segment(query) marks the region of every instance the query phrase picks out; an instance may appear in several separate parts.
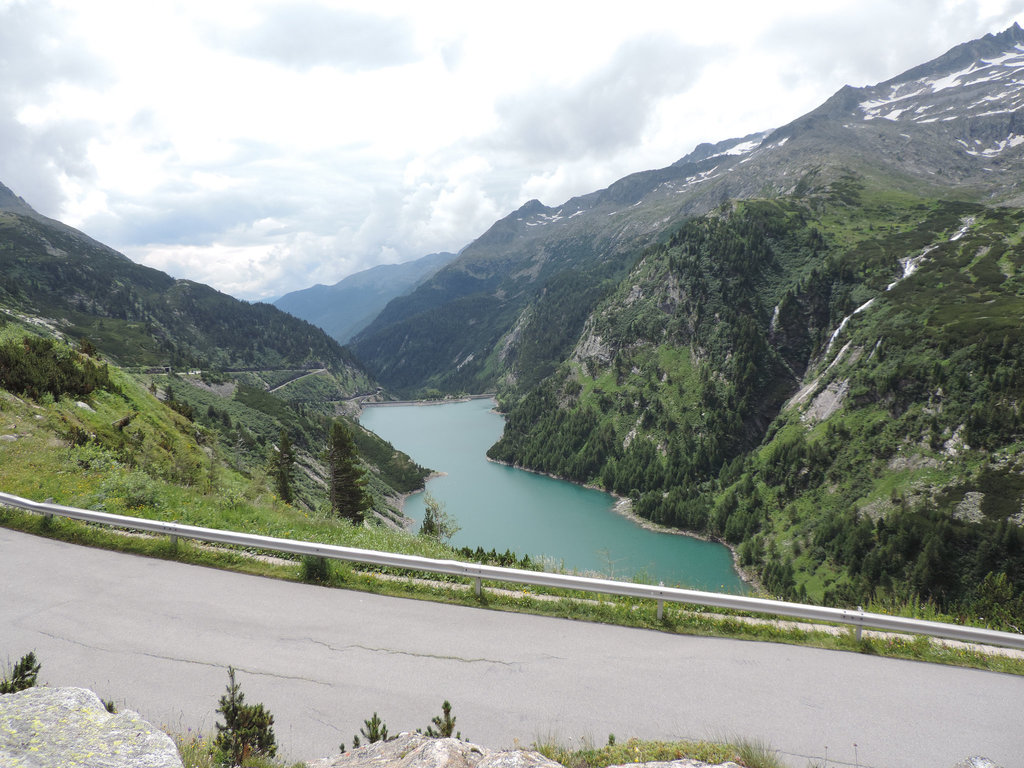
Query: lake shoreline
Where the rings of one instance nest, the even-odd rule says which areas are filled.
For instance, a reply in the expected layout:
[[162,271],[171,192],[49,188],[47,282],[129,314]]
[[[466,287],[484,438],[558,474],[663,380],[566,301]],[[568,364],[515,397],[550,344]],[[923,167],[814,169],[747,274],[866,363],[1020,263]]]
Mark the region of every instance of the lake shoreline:
[[613,511],[639,527],[652,532],[683,536],[698,540],[722,545],[730,551],[734,570],[741,580],[755,592],[762,593],[762,586],[757,576],[741,565],[737,549],[728,542],[713,536],[659,524],[642,517],[634,512],[631,499],[608,491],[596,485],[581,483],[550,473],[534,470],[507,462],[497,460],[487,457],[487,461],[503,466],[577,485],[581,487],[606,493],[614,499]]
[[481,399],[496,399],[496,394],[492,393],[488,394],[468,395],[455,398],[449,398],[433,400],[379,401],[381,402],[368,402],[364,401],[359,403],[359,413],[366,408],[379,407],[394,407],[413,406],[418,407],[429,406],[444,405],[468,402]]
[[753,590],[759,593],[763,591],[761,583],[755,575],[741,565],[737,549],[732,544],[717,537],[662,525],[651,521],[636,514],[632,508],[632,502],[629,498],[613,495],[617,500],[614,508],[616,512],[640,527],[653,532],[687,536],[699,540],[719,544],[728,548],[732,556],[734,570],[743,582]]
[[[487,547],[507,548],[533,556],[535,549],[554,550],[553,558],[561,558],[566,567],[601,570],[604,566],[598,552],[609,562],[614,549],[618,568],[632,569],[657,583],[660,577],[667,584],[689,584],[691,589],[748,593],[758,588],[756,580],[739,565],[737,554],[727,543],[690,531],[659,526],[634,514],[630,501],[589,484],[491,459],[485,454],[501,436],[504,422],[491,394],[445,400],[405,401],[400,405],[415,406],[405,411],[363,410],[362,423],[425,466],[437,465],[460,480],[444,493],[457,489],[447,505],[457,518],[464,512],[461,538]],[[424,493],[438,473],[431,473],[422,487],[400,498],[404,517],[410,495]],[[526,471],[524,475],[490,474],[498,469]],[[528,475],[556,482],[553,486],[529,480]],[[473,488],[477,496],[459,496],[462,488]],[[453,410],[420,408],[429,405],[451,405]],[[660,532],[686,537],[674,543]],[[724,545],[729,554],[716,550],[715,544]],[[422,508],[422,496],[416,497],[415,508]],[[375,405],[387,407],[387,403],[366,403],[367,408]],[[520,498],[519,488],[530,489]],[[547,514],[558,508],[563,514]],[[414,521],[406,530],[416,530]]]
[[417,521],[405,515],[404,511],[406,502],[409,497],[413,495],[426,492],[426,483],[433,479],[446,476],[449,473],[433,471],[424,478],[424,484],[421,488],[405,493],[399,494],[395,497],[398,511],[406,522],[403,528],[407,531],[412,532]]

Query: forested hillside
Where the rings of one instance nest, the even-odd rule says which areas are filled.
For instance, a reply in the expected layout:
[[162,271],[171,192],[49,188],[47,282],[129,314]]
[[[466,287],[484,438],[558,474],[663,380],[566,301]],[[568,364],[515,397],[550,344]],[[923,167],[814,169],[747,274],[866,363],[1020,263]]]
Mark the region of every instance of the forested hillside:
[[602,486],[633,499],[635,511],[653,521],[718,536],[738,546],[743,564],[757,571],[772,593],[847,605],[867,601],[926,599],[945,609],[992,617],[994,600],[1007,627],[1024,620],[1024,421],[1024,328],[1024,214],[1020,210],[919,199],[869,187],[852,175],[839,183],[794,197],[733,203],[681,227],[664,246],[651,250],[589,320],[571,358],[535,391],[511,405],[504,437],[491,451],[492,458]]
[[[74,229],[41,216],[0,185],[0,390],[53,411],[44,420],[59,442],[39,441],[40,463],[63,442],[73,451],[99,452],[106,472],[130,471],[128,481],[146,488],[177,485],[214,495],[225,490],[218,481],[229,472],[250,497],[269,493],[296,508],[320,514],[329,512],[330,470],[327,450],[330,427],[340,418],[353,439],[374,511],[383,521],[401,521],[396,498],[421,486],[427,472],[352,420],[353,400],[379,391],[348,351],[322,331],[267,304],[247,304],[209,288],[137,264]],[[17,493],[20,483],[12,446],[4,447],[3,490]],[[103,398],[109,421],[97,420],[91,409],[67,407],[67,398]],[[61,502],[88,504],[90,499],[74,496]],[[39,489],[57,480],[41,476]]]

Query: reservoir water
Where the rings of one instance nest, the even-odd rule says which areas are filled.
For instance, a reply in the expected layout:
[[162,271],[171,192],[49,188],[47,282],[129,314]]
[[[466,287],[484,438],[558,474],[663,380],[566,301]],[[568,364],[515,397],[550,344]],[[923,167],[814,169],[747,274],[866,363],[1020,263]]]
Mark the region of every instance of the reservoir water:
[[[485,452],[502,434],[503,418],[492,410],[494,403],[488,398],[463,402],[426,405],[371,406],[364,409],[359,421],[421,464],[445,475],[428,480],[426,488],[462,526],[452,540],[453,545],[513,552],[558,564],[569,572],[596,573],[622,580],[638,578],[648,582],[719,592],[746,592],[746,587],[733,568],[731,553],[722,545],[685,536],[646,530],[614,511],[615,499],[607,493],[487,461]],[[420,523],[424,509],[424,493],[408,497],[404,513]]]

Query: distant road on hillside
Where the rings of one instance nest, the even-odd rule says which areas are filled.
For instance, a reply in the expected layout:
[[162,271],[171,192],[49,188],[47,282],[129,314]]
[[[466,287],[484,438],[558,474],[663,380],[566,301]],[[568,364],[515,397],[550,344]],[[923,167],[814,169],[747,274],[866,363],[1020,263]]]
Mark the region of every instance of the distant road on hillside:
[[73,546],[0,529],[0,664],[34,649],[42,663],[41,681],[50,686],[83,686],[170,729],[212,731],[229,664],[235,666],[247,702],[263,702],[275,716],[277,739],[289,759],[310,759],[335,753],[340,741],[350,746],[363,721],[377,711],[392,732],[426,727],[448,698],[464,738],[493,747],[527,745],[540,738],[604,743],[612,732],[618,738],[759,739],[782,751],[787,764],[804,768],[810,762],[893,768],[949,768],[970,755],[985,755],[1004,768],[1024,767],[1024,729],[1021,722],[1024,677],[773,644],[693,637],[376,596],[284,582]]

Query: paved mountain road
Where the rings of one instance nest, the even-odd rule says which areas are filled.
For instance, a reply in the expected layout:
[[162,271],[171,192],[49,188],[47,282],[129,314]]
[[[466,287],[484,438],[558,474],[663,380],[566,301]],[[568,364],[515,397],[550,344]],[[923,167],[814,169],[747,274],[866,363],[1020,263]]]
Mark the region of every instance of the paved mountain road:
[[603,743],[611,732],[619,738],[747,738],[764,740],[782,752],[787,763],[804,768],[811,759],[831,765],[950,768],[968,755],[985,755],[1006,768],[1024,767],[1024,677],[765,643],[693,637],[346,592],[89,549],[0,529],[0,664],[34,649],[42,662],[41,681],[50,686],[83,686],[170,729],[212,731],[228,665],[234,665],[248,702],[263,702],[275,716],[277,740],[291,760],[331,755],[376,710],[393,731],[425,728],[449,698],[463,736],[491,747],[526,745],[546,736]]

